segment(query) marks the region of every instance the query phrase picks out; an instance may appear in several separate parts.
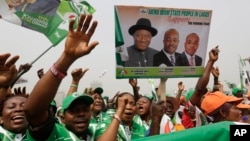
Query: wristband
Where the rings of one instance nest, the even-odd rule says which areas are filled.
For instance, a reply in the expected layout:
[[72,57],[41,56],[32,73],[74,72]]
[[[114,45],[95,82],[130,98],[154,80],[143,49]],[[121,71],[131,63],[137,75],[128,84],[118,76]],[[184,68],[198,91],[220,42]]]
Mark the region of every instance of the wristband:
[[121,122],[121,121],[120,117],[116,114],[114,114],[113,118],[118,120],[119,122],[120,124]]
[[50,69],[51,73],[60,80],[62,80],[67,74],[68,73],[63,73],[58,70],[55,66],[54,64]]
[[215,85],[214,84],[213,89],[219,89],[220,87],[220,85]]
[[71,84],[70,87],[76,87],[77,89],[78,85],[74,84]]

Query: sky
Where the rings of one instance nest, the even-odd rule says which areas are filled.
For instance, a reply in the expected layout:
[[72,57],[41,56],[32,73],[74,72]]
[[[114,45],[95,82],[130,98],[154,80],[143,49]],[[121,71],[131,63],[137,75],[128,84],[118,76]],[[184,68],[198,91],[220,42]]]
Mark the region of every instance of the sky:
[[[63,81],[59,88],[56,98],[59,103],[61,99],[67,91],[71,82],[71,71],[75,68],[89,68],[89,70],[82,79],[79,86],[78,91],[83,91],[86,87],[97,86],[101,86],[104,90],[103,96],[104,95],[112,97],[117,91],[123,92],[127,91],[132,93],[132,88],[129,84],[127,79],[116,79],[115,74],[115,69],[116,65],[115,58],[114,25],[115,27],[114,16],[114,5],[128,5],[147,6],[158,7],[177,8],[200,9],[212,10],[212,18],[211,22],[207,49],[208,51],[218,45],[220,50],[218,61],[214,65],[219,67],[220,71],[220,80],[233,82],[237,84],[240,82],[239,73],[239,66],[238,61],[240,56],[244,58],[250,57],[249,48],[250,19],[248,17],[250,11],[249,7],[250,3],[248,0],[242,0],[238,1],[234,0],[191,0],[187,1],[179,0],[111,0],[100,2],[100,0],[92,0],[88,1],[96,10],[93,16],[93,20],[98,20],[98,26],[95,33],[92,38],[92,41],[97,40],[99,44],[90,54],[79,59],[69,68],[67,77]],[[20,55],[20,58],[17,63],[17,67],[21,64],[30,63],[36,59],[46,50],[52,45],[47,38],[40,33],[26,29],[0,19],[0,53],[5,53],[9,52],[13,55]],[[27,79],[29,83],[18,84],[14,87],[26,87],[26,92],[31,92],[35,84],[38,81],[37,70],[43,68],[46,72],[63,51],[65,39],[60,44],[52,48],[34,63],[32,67],[22,78]],[[194,87],[198,79],[196,78],[169,78],[167,81],[167,93],[173,93],[177,89],[177,85],[179,81],[183,82],[187,90]],[[138,86],[140,86],[140,94],[149,94],[151,91],[151,85],[149,84],[147,79],[138,79]],[[209,87],[212,87],[213,78],[211,74]],[[159,85],[159,79],[154,79],[155,85]],[[207,55],[205,63],[208,59],[208,55]],[[227,90],[227,85],[223,87]]]

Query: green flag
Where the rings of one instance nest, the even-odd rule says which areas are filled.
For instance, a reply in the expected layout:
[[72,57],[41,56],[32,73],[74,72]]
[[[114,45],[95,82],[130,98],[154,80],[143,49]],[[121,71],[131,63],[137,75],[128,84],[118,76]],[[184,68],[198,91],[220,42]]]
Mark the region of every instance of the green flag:
[[[53,44],[54,45],[56,45],[67,36],[68,30],[68,25],[70,20],[72,19],[76,19],[75,25],[76,24],[77,24],[81,14],[92,14],[96,11],[95,10],[87,1],[82,1],[78,3],[70,1],[64,0],[62,0],[58,8],[56,15],[55,15],[52,23],[48,34],[46,35],[48,38]],[[76,28],[76,25],[75,26]]]
[[118,16],[116,7],[114,8],[115,10],[115,39],[116,55],[116,59],[117,65],[124,66],[124,64],[123,60],[121,56],[122,51],[123,52],[121,47],[124,43],[124,41],[120,25],[119,18]]
[[23,1],[18,5],[14,7],[9,8],[8,3],[4,0],[0,0],[0,14],[3,20],[7,21],[14,24],[21,26],[25,28],[39,32],[45,35],[49,39],[53,46],[57,45],[61,41],[65,38],[68,32],[68,24],[70,19],[78,19],[81,14],[94,14],[95,10],[87,1],[75,2],[70,1],[66,0],[36,0],[35,2]]

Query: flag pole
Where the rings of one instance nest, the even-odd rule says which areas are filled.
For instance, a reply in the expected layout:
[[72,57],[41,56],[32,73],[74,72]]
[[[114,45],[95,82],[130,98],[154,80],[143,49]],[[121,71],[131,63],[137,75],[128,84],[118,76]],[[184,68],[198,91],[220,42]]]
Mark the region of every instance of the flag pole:
[[47,49],[40,55],[34,60],[29,64],[31,65],[33,64],[39,59],[46,53],[53,47],[55,46],[52,45]]
[[55,46],[53,45],[50,46],[50,47],[43,52],[41,53],[43,54],[41,54],[34,60],[30,63],[29,62],[30,67],[26,69],[21,70],[17,75],[16,78],[11,81],[10,86],[12,88],[18,79],[31,68],[32,65],[46,53],[53,47]]

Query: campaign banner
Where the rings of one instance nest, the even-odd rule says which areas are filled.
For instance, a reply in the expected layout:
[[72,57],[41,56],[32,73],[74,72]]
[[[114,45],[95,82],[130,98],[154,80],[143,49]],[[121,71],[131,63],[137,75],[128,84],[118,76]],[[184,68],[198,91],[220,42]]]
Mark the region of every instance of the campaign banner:
[[173,8],[159,7],[136,6],[116,5],[114,6],[115,12],[115,25],[116,59],[116,79],[131,78],[161,78],[194,77],[198,77],[202,75],[204,71],[205,60],[207,53],[207,47],[212,14],[212,10],[194,9]]
[[82,14],[94,14],[95,10],[87,1],[83,0],[77,2],[65,0],[7,0],[9,1],[2,0],[0,3],[0,18],[4,20],[22,27],[39,32],[45,35],[55,47],[58,43],[65,38],[68,32],[68,26],[69,20],[73,19],[77,19]]

